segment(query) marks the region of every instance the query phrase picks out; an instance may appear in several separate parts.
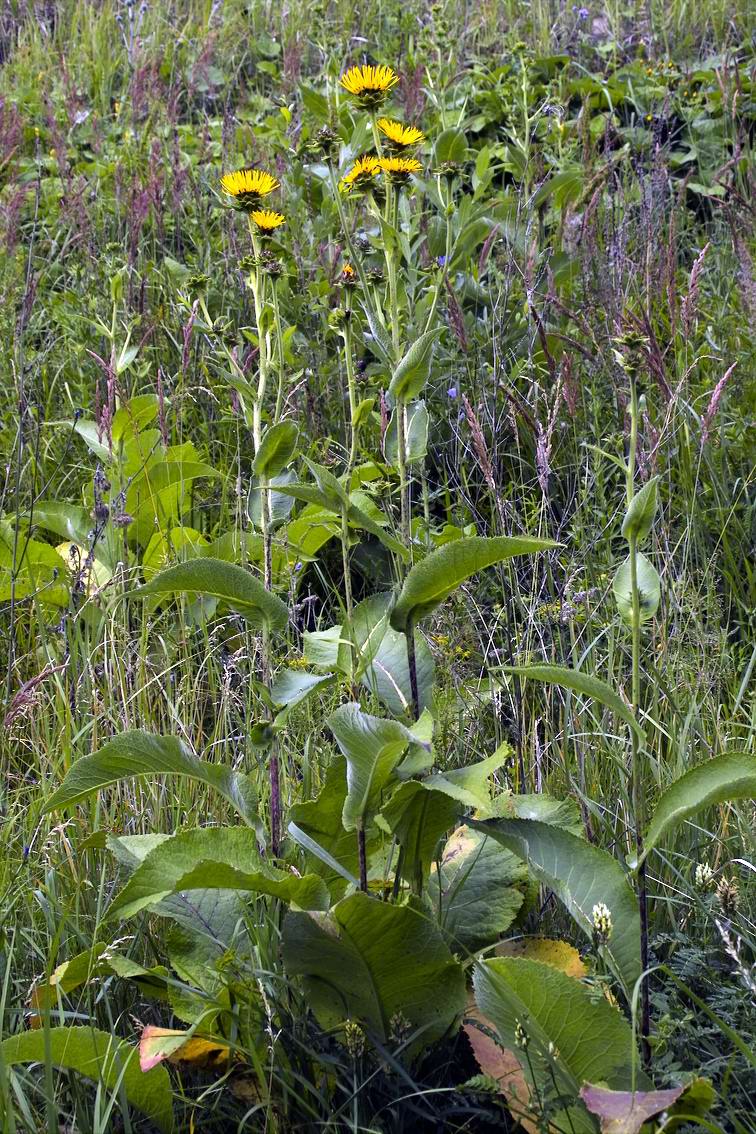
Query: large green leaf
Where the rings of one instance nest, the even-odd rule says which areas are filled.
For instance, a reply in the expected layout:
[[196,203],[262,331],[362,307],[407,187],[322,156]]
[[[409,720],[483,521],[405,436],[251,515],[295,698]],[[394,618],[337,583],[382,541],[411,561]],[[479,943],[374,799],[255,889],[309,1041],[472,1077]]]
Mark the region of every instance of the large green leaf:
[[[296,480],[296,474],[291,470],[287,470],[269,478],[267,482],[268,492],[268,510],[269,530],[274,531],[287,521],[294,507],[294,499],[289,495],[276,489],[292,483]],[[251,522],[257,531],[262,531],[262,497],[261,482],[256,478],[252,479],[248,496],[247,512]]]
[[689,817],[706,807],[739,798],[756,799],[756,757],[745,753],[728,753],[712,759],[686,772],[663,793],[657,804],[644,841],[644,857],[664,836]]
[[483,537],[471,536],[451,542],[431,552],[424,560],[412,567],[407,575],[391,616],[391,624],[395,630],[404,631],[410,621],[415,622],[429,614],[458,587],[473,575],[485,568],[515,556],[533,553],[555,547],[554,541],[525,537]]
[[453,958],[426,909],[413,905],[396,905],[379,901],[364,893],[356,893],[341,901],[327,915],[290,912],[286,917],[283,930],[283,959],[287,975],[304,979],[307,1001],[323,1028],[334,1028],[348,1019],[360,1020],[383,1043],[390,1039],[397,1018],[402,1018],[419,1034],[416,1047],[426,1046],[446,1035],[462,1012],[466,998],[463,968]]
[[462,809],[462,805],[445,793],[434,790],[417,780],[407,780],[396,789],[387,805],[382,809],[382,819],[389,831],[395,836],[403,851],[402,875],[411,880],[414,891],[421,894],[441,836],[454,825]]
[[314,692],[327,686],[333,679],[333,674],[320,675],[299,670],[285,669],[278,673],[270,692],[271,699],[275,705],[288,710],[308,699]]
[[400,722],[373,716],[363,712],[358,703],[350,703],[342,706],[329,716],[327,722],[347,762],[347,794],[343,809],[342,819],[345,830],[354,830],[364,825],[367,815],[375,809],[382,791],[409,745],[417,742],[412,733]]
[[255,476],[261,480],[268,480],[282,471],[290,461],[296,449],[299,431],[294,421],[281,421],[268,428],[263,437],[258,451],[253,462],[252,469]]
[[155,531],[156,521],[161,526],[171,526],[179,517],[183,510],[187,491],[195,479],[216,477],[220,474],[211,466],[201,461],[171,459],[169,450],[165,459],[153,460],[132,477],[126,492],[124,511],[134,517],[133,523],[127,528],[129,539],[145,544]]
[[399,402],[407,402],[417,398],[429,376],[434,346],[441,329],[432,329],[422,334],[414,340],[394,371],[389,387],[388,393]]
[[502,671],[545,683],[552,684],[575,691],[598,701],[613,712],[633,729],[642,742],[646,739],[643,730],[628,706],[608,684],[593,676],[571,668],[548,664],[536,664],[517,667],[505,666],[501,667]]
[[501,767],[511,755],[512,751],[510,745],[504,741],[491,756],[473,764],[429,776],[425,782],[428,787],[443,792],[464,805],[484,813],[490,813],[491,799],[490,776]]
[[93,754],[79,758],[69,770],[61,785],[44,806],[44,812],[78,803],[89,795],[122,779],[167,774],[183,776],[203,783],[225,797],[246,821],[254,823],[256,816],[257,794],[251,777],[228,768],[199,760],[178,737],[156,736],[140,730],[131,730],[119,735]]
[[544,793],[536,794],[517,794],[510,792],[497,795],[493,802],[488,815],[478,818],[511,818],[536,820],[566,829],[578,836],[583,835],[583,824],[578,805],[573,799],[558,800]]
[[[325,490],[319,485],[300,483],[280,483],[276,486],[278,492],[292,496],[296,499],[321,508],[324,513],[338,515],[344,505],[346,508],[348,525],[373,535],[391,551],[405,561],[409,559],[409,551],[385,529],[383,524],[374,519],[350,499],[341,499],[341,495],[345,495],[345,490],[332,474],[328,474],[331,479],[324,481],[322,476],[319,479],[327,485]],[[332,485],[331,480],[336,481],[340,496]],[[310,462],[311,467],[319,467]]]
[[[659,576],[654,566],[640,551],[636,556],[637,581],[639,600],[639,614],[642,623],[655,615],[661,600],[661,589]],[[612,584],[615,600],[621,616],[626,623],[632,623],[633,613],[631,570],[631,559],[629,555],[616,571]]]
[[5,603],[13,597],[16,601],[33,595],[38,602],[58,606],[67,606],[69,601],[69,578],[66,560],[49,544],[25,536],[16,541],[14,528],[4,519],[0,519],[0,602]]
[[[352,671],[352,663],[354,654],[354,677],[359,678],[372,661],[380,647],[389,625],[389,614],[393,599],[391,592],[379,592],[358,603],[353,609],[350,626],[342,625],[342,638],[338,648],[337,664],[340,671],[349,675]],[[347,631],[349,631],[349,641],[347,641]]]
[[254,835],[245,828],[200,828],[177,833],[150,850],[109,908],[108,916],[127,918],[173,894],[193,890],[241,890],[270,895],[296,904],[303,908],[325,908],[328,896],[322,879],[313,875],[300,876],[276,868],[264,862],[259,855]]
[[[407,711],[412,700],[405,636],[387,624],[380,642],[362,677],[362,684],[380,699],[393,714],[400,715]],[[416,709],[420,712],[432,704],[433,693],[434,659],[422,634],[418,630],[415,634],[415,650],[419,704]]]
[[94,420],[80,419],[74,423],[74,431],[82,437],[89,448],[100,461],[112,462],[115,455],[113,450],[109,447],[106,436]]
[[564,829],[538,821],[523,819],[493,819],[484,821],[470,820],[470,825],[495,838],[511,851],[521,857],[540,881],[551,888],[563,902],[578,924],[591,937],[593,932],[592,914],[594,906],[601,903],[607,906],[612,917],[613,929],[606,948],[608,958],[629,998],[641,973],[639,916],[637,903],[626,874],[616,859],[605,851],[588,843]]
[[394,467],[398,467],[399,461],[398,432],[398,415],[403,412],[405,416],[405,460],[407,465],[426,458],[428,442],[429,416],[425,402],[421,400],[409,403],[405,406],[401,403],[394,409],[383,442],[383,451],[386,462]]
[[476,966],[473,982],[477,1006],[486,1019],[493,1024],[505,1047],[516,1049],[516,1032],[518,1023],[528,1038],[528,1059],[523,1058],[524,1070],[533,1069],[541,1087],[548,1081],[546,1068],[550,1063],[562,1081],[562,1086],[576,1094],[583,1082],[590,1079],[611,1081],[614,1074],[631,1063],[634,1041],[631,1027],[620,1011],[579,981],[549,964],[521,957],[501,957],[484,961]]
[[160,408],[160,400],[157,394],[149,393],[136,396],[121,404],[114,414],[111,429],[111,435],[115,444],[136,435],[157,418]]
[[437,868],[430,873],[429,894],[440,924],[453,950],[474,952],[495,943],[511,924],[522,906],[528,871],[522,860],[504,847],[498,841],[462,825],[448,840]]
[[[87,508],[66,502],[44,500],[35,504],[32,516],[34,525],[55,533],[64,539],[89,549],[91,532],[93,527],[91,512]],[[112,571],[118,559],[110,531],[106,531],[105,535],[97,542],[94,556]]]
[[622,534],[629,541],[635,539],[639,545],[650,532],[656,511],[657,503],[657,490],[659,477],[655,476],[644,485],[632,499],[628,507],[622,526]]
[[45,1063],[48,1056],[53,1065],[77,1072],[104,1085],[108,1090],[115,1093],[120,1087],[131,1105],[144,1114],[161,1130],[169,1134],[174,1129],[171,1082],[165,1067],[156,1067],[144,1074],[139,1068],[138,1049],[106,1032],[82,1026],[29,1031],[9,1037],[2,1042],[2,1061],[6,1067],[24,1063]]
[[241,615],[255,627],[266,625],[273,631],[284,631],[289,614],[286,605],[275,595],[267,591],[261,582],[242,567],[221,560],[203,557],[178,564],[162,572],[148,583],[132,593],[137,597],[176,595],[189,592],[207,594],[223,602]]

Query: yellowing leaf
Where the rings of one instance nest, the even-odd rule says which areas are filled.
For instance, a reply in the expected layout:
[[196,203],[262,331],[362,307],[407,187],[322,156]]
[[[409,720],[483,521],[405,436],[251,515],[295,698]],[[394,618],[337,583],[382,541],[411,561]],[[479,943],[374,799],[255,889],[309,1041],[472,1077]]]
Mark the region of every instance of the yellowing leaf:
[[529,938],[520,940],[503,942],[496,950],[497,954],[505,956],[521,957],[547,964],[576,979],[582,979],[586,974],[587,969],[576,948],[564,940],[541,938]]
[[185,1031],[161,1028],[151,1025],[144,1028],[139,1045],[139,1058],[141,1071],[146,1072],[165,1060],[175,1064],[186,1063],[201,1067],[224,1069],[230,1058],[230,1048],[221,1042],[190,1035]]

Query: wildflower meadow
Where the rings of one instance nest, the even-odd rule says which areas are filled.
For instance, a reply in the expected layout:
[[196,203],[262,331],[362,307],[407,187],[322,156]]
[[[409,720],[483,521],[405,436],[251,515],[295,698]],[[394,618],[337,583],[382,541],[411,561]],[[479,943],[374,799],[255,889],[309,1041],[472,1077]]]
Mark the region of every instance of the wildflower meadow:
[[7,0],[0,13],[0,406],[0,841],[0,1133],[5,1134],[224,1134],[234,1132],[622,1134],[756,1134],[756,456],[753,10],[742,0],[632,0],[582,7],[559,0],[378,0],[372,5],[333,0]]

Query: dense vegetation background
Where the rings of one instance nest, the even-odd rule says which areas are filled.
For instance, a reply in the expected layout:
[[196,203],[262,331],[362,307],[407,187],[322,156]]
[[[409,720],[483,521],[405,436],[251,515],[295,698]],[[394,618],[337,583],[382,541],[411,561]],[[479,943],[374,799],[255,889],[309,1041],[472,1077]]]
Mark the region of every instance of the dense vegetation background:
[[[2,677],[0,1036],[86,1023],[135,1043],[142,1023],[181,1028],[224,987],[230,1017],[206,1018],[253,1070],[185,1065],[171,1072],[178,1129],[382,1130],[515,1128],[494,1077],[485,1079],[463,1031],[409,1065],[312,1018],[312,996],[281,967],[279,907],[252,903],[244,965],[228,946],[207,989],[207,955],[174,966],[166,1005],[166,918],[102,922],[130,852],[108,855],[104,839],[232,822],[232,805],[195,779],[133,778],[53,814],[42,809],[74,763],[129,729],[179,737],[207,761],[252,775],[263,831],[270,821],[268,754],[255,727],[275,708],[260,676],[261,635],[211,600],[147,606],[123,596],[179,560],[205,554],[261,572],[259,471],[249,411],[260,349],[245,217],[226,206],[219,175],[246,165],[273,171],[286,224],[276,235],[280,391],[263,413],[296,423],[298,479],[308,479],[303,457],[339,472],[351,434],[343,340],[344,306],[354,305],[353,355],[362,410],[356,458],[361,507],[400,538],[397,479],[385,447],[390,377],[342,274],[347,251],[321,130],[331,129],[339,175],[373,143],[368,123],[337,83],[345,68],[368,60],[397,70],[390,114],[423,129],[422,174],[401,192],[396,228],[402,334],[418,337],[435,288],[439,335],[423,394],[431,425],[411,467],[413,556],[463,536],[527,535],[559,541],[560,549],[476,576],[422,624],[422,666],[434,669],[434,767],[450,773],[510,745],[491,782],[494,796],[543,794],[574,805],[568,823],[621,862],[631,850],[635,816],[622,722],[591,697],[506,676],[503,665],[545,661],[594,673],[631,702],[630,636],[613,603],[612,577],[626,553],[622,530],[630,433],[628,370],[638,384],[637,488],[658,476],[658,510],[646,552],[661,580],[661,605],[642,630],[642,718],[646,728],[645,787],[650,804],[687,769],[728,752],[754,753],[754,408],[753,52],[749,5],[732,0],[576,6],[547,0],[450,2],[92,3],[4,3],[0,17],[0,407],[0,601]],[[710,1130],[755,1131],[753,1065],[731,1036],[754,1052],[753,802],[744,800],[699,811],[648,857],[651,957],[672,975],[651,979],[653,1081],[666,1088],[703,1074],[717,1089]],[[334,517],[298,521],[307,502],[279,496],[272,585],[291,611],[287,633],[272,644],[272,671],[317,669],[319,633],[344,618],[344,558]],[[150,1123],[113,1088],[61,1070],[49,1050],[34,1064],[0,1059],[2,1130],[146,1130]],[[323,790],[336,747],[325,719],[351,693],[327,683],[290,711],[278,750],[283,818]],[[353,531],[349,570],[355,603],[398,582],[396,557],[383,541]],[[533,891],[512,934],[563,937],[587,949],[549,888]],[[391,233],[346,194],[353,252],[374,268]],[[118,408],[145,394],[142,419],[127,415],[129,451],[112,454]],[[401,714],[407,700],[377,688],[360,691],[367,709]],[[59,965],[76,957],[81,979],[49,983]],[[304,852],[287,839],[281,860],[304,873]],[[531,1121],[547,1130],[556,1104],[544,1098]],[[251,1041],[260,992],[264,1001],[263,1041]],[[586,957],[598,987],[612,977]],[[103,968],[100,944],[123,959]]]

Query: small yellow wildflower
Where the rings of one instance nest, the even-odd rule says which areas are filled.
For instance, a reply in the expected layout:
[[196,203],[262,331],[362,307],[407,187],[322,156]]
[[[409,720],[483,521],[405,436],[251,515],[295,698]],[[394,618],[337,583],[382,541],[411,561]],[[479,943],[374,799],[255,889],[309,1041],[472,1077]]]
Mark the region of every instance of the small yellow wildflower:
[[348,262],[344,264],[341,274],[340,283],[345,287],[352,287],[356,286],[358,282],[356,272],[351,263]]
[[422,164],[415,158],[390,157],[378,159],[380,168],[387,176],[389,180],[397,184],[404,184],[408,182],[411,175],[422,171]]
[[406,126],[395,120],[384,118],[379,118],[376,124],[388,141],[390,148],[400,152],[423,142],[425,137],[421,130],[413,126]]
[[341,76],[340,81],[343,88],[356,99],[365,109],[372,109],[382,104],[389,95],[391,90],[400,79],[391,67],[383,66],[361,65],[352,67]]
[[363,188],[370,184],[381,169],[380,161],[375,155],[367,154],[357,159],[354,165],[342,179],[340,183],[340,188],[344,192],[357,188]]
[[220,180],[222,188],[232,198],[234,206],[250,213],[256,208],[261,200],[279,187],[280,183],[275,177],[266,171],[254,169],[242,169],[223,175]]
[[269,209],[254,210],[250,215],[261,234],[268,235],[285,223],[285,215]]

